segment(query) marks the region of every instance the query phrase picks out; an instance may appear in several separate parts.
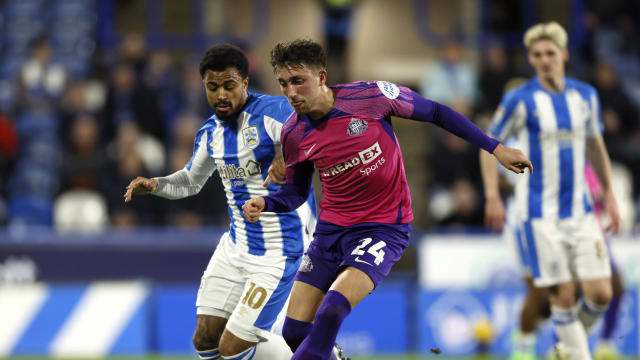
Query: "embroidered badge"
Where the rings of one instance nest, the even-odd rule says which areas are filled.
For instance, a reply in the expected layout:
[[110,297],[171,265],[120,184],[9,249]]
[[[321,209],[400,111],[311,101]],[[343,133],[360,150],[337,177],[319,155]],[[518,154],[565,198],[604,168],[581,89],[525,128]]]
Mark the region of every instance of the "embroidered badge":
[[347,131],[349,136],[356,136],[361,134],[365,132],[368,126],[367,122],[364,120],[356,118],[351,118]]
[[257,127],[253,126],[249,127],[242,130],[243,134],[244,144],[246,148],[251,149],[255,149],[259,144],[260,140],[258,131]]

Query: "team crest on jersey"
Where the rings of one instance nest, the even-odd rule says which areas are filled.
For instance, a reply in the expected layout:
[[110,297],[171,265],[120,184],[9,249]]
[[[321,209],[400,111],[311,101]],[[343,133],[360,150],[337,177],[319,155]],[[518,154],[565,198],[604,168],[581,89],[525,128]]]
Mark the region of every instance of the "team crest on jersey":
[[242,130],[243,134],[244,144],[246,148],[251,149],[255,149],[259,144],[260,140],[258,130],[258,128],[254,126],[250,126],[252,127],[245,128]]
[[311,260],[309,256],[305,254],[303,257],[302,262],[299,268],[299,271],[302,272],[310,272],[312,269],[313,271],[313,265]]
[[348,135],[352,136],[356,136],[361,134],[365,132],[368,126],[367,122],[364,120],[356,118],[351,118],[351,120],[348,126]]
[[379,88],[384,95],[386,97],[390,99],[394,99],[398,97],[400,93],[398,86],[392,83],[384,81],[377,81],[376,83]]

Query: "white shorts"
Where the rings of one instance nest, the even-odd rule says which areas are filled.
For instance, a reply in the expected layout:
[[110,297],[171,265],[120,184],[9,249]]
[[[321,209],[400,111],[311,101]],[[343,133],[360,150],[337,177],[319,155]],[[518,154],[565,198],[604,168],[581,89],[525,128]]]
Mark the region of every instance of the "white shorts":
[[529,258],[528,264],[536,287],[546,287],[576,280],[586,280],[611,277],[611,271],[609,255],[599,223],[596,217],[592,212],[580,217],[559,220],[535,219],[523,223],[521,231],[527,246],[526,253]]
[[259,342],[268,340],[270,330],[288,298],[294,279],[302,257],[272,256],[258,256],[239,251],[226,232],[222,237],[202,277],[196,302],[197,314],[222,317],[229,319],[225,328],[237,337],[249,342]]

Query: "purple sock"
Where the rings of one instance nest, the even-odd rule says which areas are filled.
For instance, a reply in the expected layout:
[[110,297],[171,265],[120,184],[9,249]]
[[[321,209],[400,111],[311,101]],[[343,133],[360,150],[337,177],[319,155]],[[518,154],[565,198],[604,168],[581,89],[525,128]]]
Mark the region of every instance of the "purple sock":
[[606,312],[605,311],[603,322],[603,330],[601,336],[602,340],[610,340],[613,334],[617,321],[619,305],[621,300],[621,296],[613,297]]
[[296,350],[312,329],[313,323],[305,322],[286,317],[283,326],[282,331],[282,335],[286,342],[294,353]]
[[349,301],[343,295],[336,291],[330,289],[324,298],[316,314],[314,323],[310,333],[298,348],[291,360],[324,360],[329,359],[340,327],[343,321],[350,312],[351,308]]

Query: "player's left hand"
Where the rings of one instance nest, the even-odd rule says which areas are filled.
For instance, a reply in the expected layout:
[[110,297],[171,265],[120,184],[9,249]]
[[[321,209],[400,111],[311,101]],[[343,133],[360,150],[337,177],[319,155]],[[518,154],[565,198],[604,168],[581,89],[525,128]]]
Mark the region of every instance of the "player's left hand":
[[282,154],[278,154],[274,159],[271,165],[268,170],[268,175],[263,184],[264,188],[270,183],[274,183],[278,185],[284,185],[286,182],[286,169],[284,160]]
[[609,190],[605,192],[604,196],[605,204],[605,208],[610,222],[605,230],[612,234],[617,234],[620,229],[621,218],[619,212],[616,200],[613,191]]
[[249,222],[254,223],[258,221],[261,213],[264,209],[266,205],[264,198],[259,197],[257,198],[253,198],[248,200],[244,203],[242,207],[244,216]]
[[493,155],[503,167],[518,174],[524,173],[525,169],[528,168],[530,173],[533,173],[533,167],[531,162],[520,150],[506,147],[501,144],[497,144],[499,145],[494,149]]

